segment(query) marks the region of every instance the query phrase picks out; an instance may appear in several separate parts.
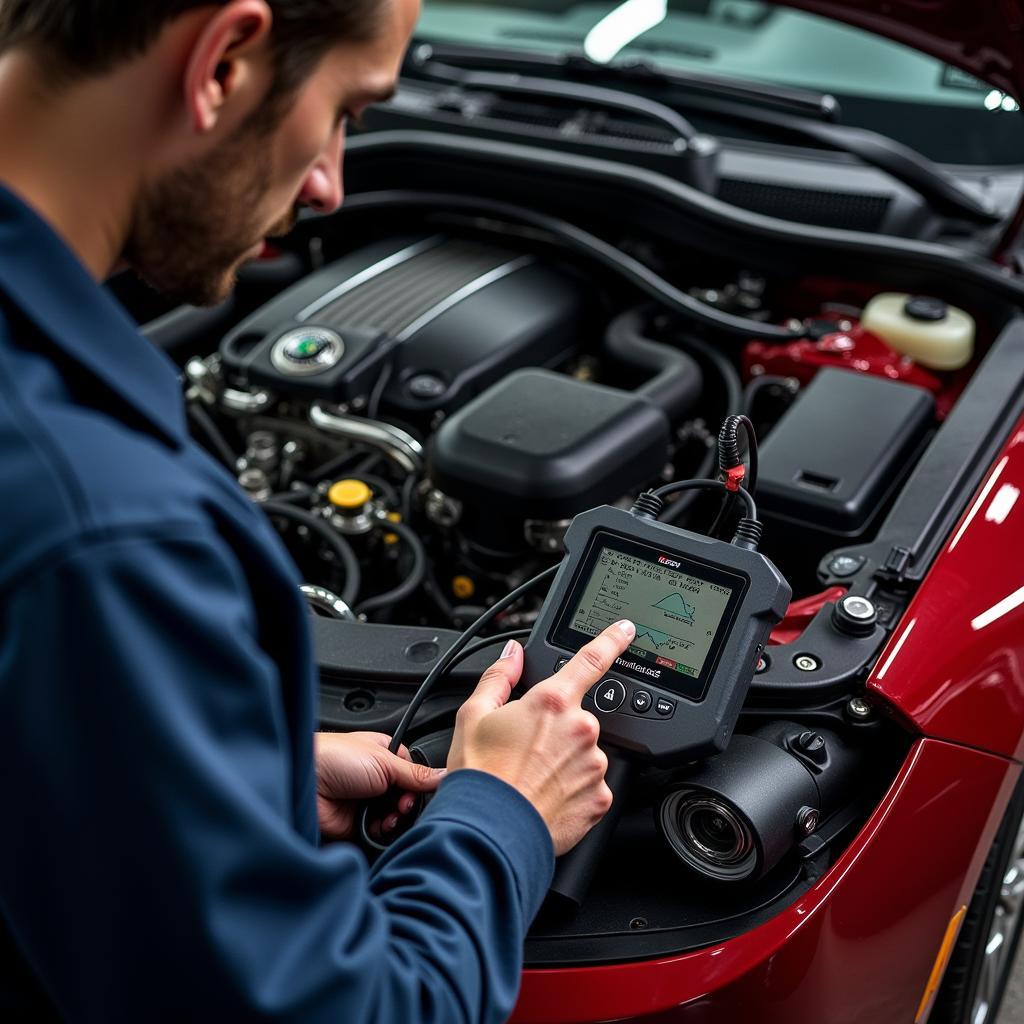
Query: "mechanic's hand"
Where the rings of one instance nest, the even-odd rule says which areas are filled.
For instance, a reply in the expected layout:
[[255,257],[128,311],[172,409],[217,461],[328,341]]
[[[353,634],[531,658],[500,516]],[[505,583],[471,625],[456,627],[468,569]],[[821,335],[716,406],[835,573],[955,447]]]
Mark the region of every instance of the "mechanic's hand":
[[499,660],[485,672],[475,691],[460,709],[448,763],[449,772],[468,767],[488,772],[513,786],[533,804],[549,827],[558,857],[573,847],[609,810],[613,797],[604,780],[608,761],[597,745],[599,725],[594,715],[581,709],[582,697],[605,675],[636,634],[632,622],[615,623],[579,651],[558,673],[531,688],[520,700],[506,704],[523,668],[523,647],[511,640]]
[[318,815],[321,834],[328,839],[347,839],[353,836],[362,805],[366,800],[385,795],[393,786],[401,791],[396,809],[381,820],[367,823],[371,834],[385,836],[396,828],[402,815],[408,814],[415,806],[417,794],[434,791],[445,775],[445,769],[433,769],[411,761],[408,750],[403,746],[398,755],[388,751],[390,737],[379,733],[360,732],[356,733],[316,733],[315,740]]

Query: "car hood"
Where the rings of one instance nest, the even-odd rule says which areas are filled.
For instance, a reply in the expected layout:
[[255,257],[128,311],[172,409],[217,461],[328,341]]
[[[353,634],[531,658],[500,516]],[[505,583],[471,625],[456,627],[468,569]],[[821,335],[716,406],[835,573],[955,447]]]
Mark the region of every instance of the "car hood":
[[1024,6],[1020,0],[778,0],[779,4],[821,15],[884,36],[960,68],[1020,100],[1024,94]]

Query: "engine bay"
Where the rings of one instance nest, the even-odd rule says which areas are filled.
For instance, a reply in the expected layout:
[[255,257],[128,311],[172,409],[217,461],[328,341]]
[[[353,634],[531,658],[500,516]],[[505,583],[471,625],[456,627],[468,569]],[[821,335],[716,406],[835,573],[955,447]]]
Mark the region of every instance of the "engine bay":
[[[851,255],[808,261],[781,249],[775,262],[741,245],[705,244],[698,232],[649,231],[587,194],[582,179],[571,226],[543,212],[553,200],[515,206],[483,195],[462,202],[384,192],[337,215],[303,218],[294,234],[243,272],[233,302],[217,311],[176,310],[149,324],[146,332],[180,362],[193,434],[269,515],[304,576],[321,673],[320,716],[323,729],[394,731],[416,687],[465,627],[526,581],[559,563],[573,518],[603,504],[627,510],[642,491],[719,472],[723,420],[747,416],[757,440],[734,453],[762,513],[761,550],[790,582],[794,598],[761,654],[729,749],[711,759],[648,766],[635,777],[588,896],[574,913],[548,907],[527,940],[527,965],[587,964],[661,956],[727,939],[764,921],[821,876],[877,804],[909,747],[911,735],[864,697],[864,679],[966,502],[1022,388],[1017,295],[935,256],[929,274],[891,258],[850,272]],[[457,708],[507,637],[529,637],[544,598],[538,590],[500,614],[422,704],[406,740],[418,758],[443,765]],[[717,495],[684,490],[667,501],[658,518],[697,534],[728,538],[740,513]]]

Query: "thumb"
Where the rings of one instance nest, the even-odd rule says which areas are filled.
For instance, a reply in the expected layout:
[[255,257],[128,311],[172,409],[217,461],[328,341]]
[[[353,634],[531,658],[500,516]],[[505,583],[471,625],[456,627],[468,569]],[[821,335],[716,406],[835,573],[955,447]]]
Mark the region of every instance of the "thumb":
[[503,706],[508,700],[515,685],[518,681],[523,668],[523,647],[517,642],[511,639],[506,645],[499,659],[484,672],[474,692],[468,702],[479,715],[486,714]]
[[407,792],[433,792],[446,775],[446,769],[436,769],[420,763],[406,760],[390,752],[386,752],[385,765],[391,784]]

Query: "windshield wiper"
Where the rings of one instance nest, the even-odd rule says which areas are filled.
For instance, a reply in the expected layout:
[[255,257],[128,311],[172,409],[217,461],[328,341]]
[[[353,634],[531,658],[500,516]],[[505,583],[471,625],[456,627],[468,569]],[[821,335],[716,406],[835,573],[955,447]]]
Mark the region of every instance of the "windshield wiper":
[[588,103],[643,116],[658,122],[675,134],[674,147],[678,152],[685,151],[700,135],[689,120],[670,106],[629,92],[582,83],[524,75],[514,72],[469,71],[431,59],[419,64],[420,71],[432,77],[465,88],[488,90],[508,94],[520,94],[545,97],[579,103]]
[[[674,98],[685,110],[703,112],[718,118],[751,125],[807,143],[848,154],[884,172],[914,190],[939,212],[985,225],[999,222],[1000,216],[986,199],[976,196],[924,155],[889,137],[867,129],[832,123],[840,110],[834,97],[802,90],[717,79],[656,68],[642,62],[602,65],[581,54],[555,55],[489,48],[425,44],[415,47],[409,58],[415,71],[425,76],[452,82],[451,66],[437,73],[433,67],[440,62],[465,61],[476,67],[501,68],[513,71],[524,67],[618,83],[658,84],[679,89]],[[571,87],[581,88],[581,84],[538,77],[470,71],[461,72],[461,87],[530,93],[586,101],[586,95],[571,95]],[[664,111],[674,112],[674,107],[638,97],[646,106],[631,107],[615,89],[601,89],[601,98],[618,95],[617,107],[665,121]],[[786,110],[767,109],[765,102]]]
[[581,51],[552,54],[529,50],[486,46],[421,42],[409,51],[408,60],[414,68],[430,60],[470,64],[477,69],[519,71],[525,69],[572,74],[576,79],[602,82],[652,84],[674,86],[720,98],[769,105],[810,117],[832,121],[839,116],[839,104],[832,95],[808,89],[736,79],[695,72],[661,68],[641,58],[626,58],[605,65],[594,61]]

